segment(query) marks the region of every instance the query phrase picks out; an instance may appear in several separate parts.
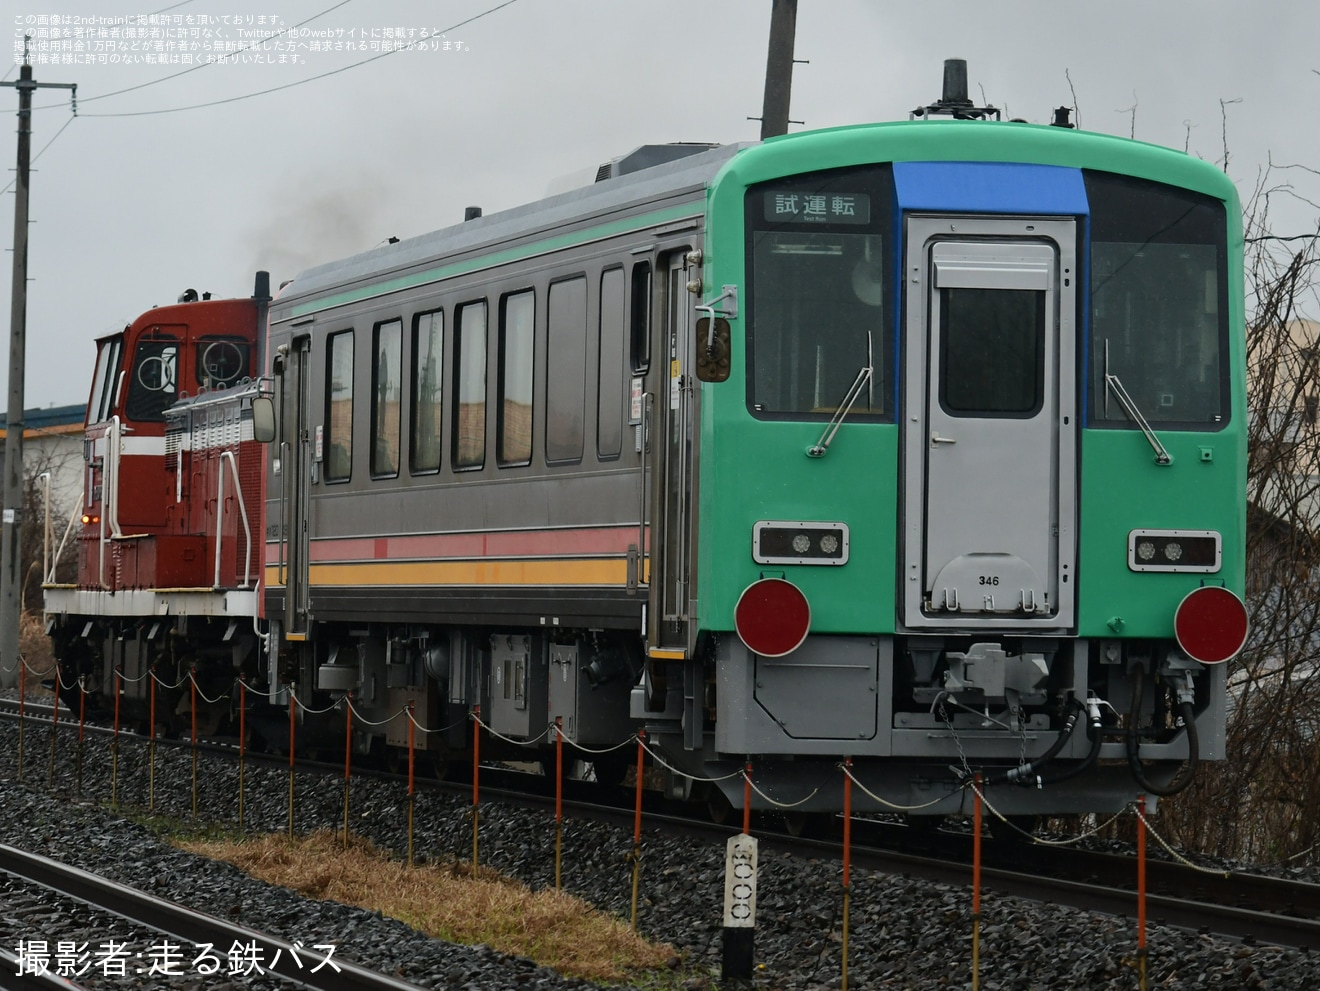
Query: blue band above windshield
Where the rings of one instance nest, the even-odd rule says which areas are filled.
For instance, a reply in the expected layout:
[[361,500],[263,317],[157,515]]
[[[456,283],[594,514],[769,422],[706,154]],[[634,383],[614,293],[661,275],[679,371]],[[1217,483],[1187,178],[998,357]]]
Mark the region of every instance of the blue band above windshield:
[[1089,213],[1081,170],[1066,167],[1011,163],[975,162],[895,162],[893,169],[899,210],[1032,215],[1062,215],[1083,216]]

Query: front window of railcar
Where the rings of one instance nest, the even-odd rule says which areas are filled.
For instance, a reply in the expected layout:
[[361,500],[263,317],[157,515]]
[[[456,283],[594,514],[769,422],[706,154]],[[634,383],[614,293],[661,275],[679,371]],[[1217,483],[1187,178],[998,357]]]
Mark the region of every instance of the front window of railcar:
[[1135,426],[1105,386],[1105,373],[1116,375],[1150,423],[1185,429],[1217,429],[1229,419],[1226,213],[1219,200],[1155,183],[1099,172],[1086,172],[1085,178],[1091,216],[1091,425]]
[[748,403],[754,414],[765,418],[826,419],[836,411],[863,367],[871,366],[874,375],[853,406],[851,415],[892,418],[893,311],[892,172],[886,165],[806,174],[752,186],[746,196],[749,352]]

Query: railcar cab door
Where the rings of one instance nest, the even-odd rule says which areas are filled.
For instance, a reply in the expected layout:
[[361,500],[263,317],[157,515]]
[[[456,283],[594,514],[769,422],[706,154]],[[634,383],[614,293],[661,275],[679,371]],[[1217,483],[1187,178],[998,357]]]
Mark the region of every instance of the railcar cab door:
[[271,454],[279,468],[273,474],[279,478],[279,577],[285,588],[283,620],[287,638],[304,639],[307,633],[309,601],[309,537],[307,517],[313,455],[310,418],[311,336],[303,332],[295,336],[279,359],[276,368],[278,424],[275,449]]
[[663,333],[655,335],[653,369],[657,370],[655,421],[649,456],[653,460],[650,548],[650,591],[647,632],[651,657],[663,660],[682,660],[689,654],[691,633],[692,508],[696,499],[693,467],[695,411],[693,336],[693,299],[688,290],[687,248],[661,255],[654,299]]
[[907,224],[905,323],[904,449],[906,466],[902,622],[910,629],[1058,629],[1072,626],[1075,617],[1076,415],[1075,377],[1076,237],[1074,221],[1001,218],[910,217]]

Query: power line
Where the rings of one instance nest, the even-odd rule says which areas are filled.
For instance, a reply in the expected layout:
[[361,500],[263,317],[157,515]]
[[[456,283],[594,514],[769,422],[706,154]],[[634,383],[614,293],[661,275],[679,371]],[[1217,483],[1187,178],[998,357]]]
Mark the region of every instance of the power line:
[[[31,160],[34,164],[41,156],[54,142],[78,115],[72,113],[61,127],[32,158]],[[0,195],[2,195],[14,187],[17,179],[13,179],[2,189],[0,189]],[[191,2],[191,0],[185,0],[185,2]]]

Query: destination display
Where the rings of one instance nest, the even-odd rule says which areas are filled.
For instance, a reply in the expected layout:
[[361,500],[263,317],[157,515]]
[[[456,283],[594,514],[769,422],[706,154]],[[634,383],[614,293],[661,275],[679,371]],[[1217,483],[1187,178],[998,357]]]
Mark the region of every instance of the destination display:
[[764,214],[767,221],[785,223],[854,224],[863,225],[870,223],[870,195],[865,193],[812,193],[781,191],[768,191],[763,194],[764,200]]

